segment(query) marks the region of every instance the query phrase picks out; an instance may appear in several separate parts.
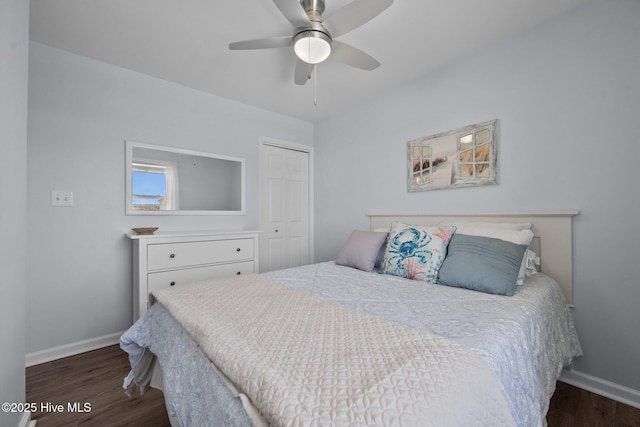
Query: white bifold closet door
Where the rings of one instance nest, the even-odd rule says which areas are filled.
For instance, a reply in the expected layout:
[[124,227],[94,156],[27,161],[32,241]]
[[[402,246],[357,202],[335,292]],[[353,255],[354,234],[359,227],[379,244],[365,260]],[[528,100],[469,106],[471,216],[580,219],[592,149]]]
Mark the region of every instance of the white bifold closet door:
[[309,186],[310,157],[308,152],[264,144],[261,150],[261,202],[260,211],[262,232],[260,236],[260,271],[263,272],[309,264],[310,213],[309,208],[310,191]]

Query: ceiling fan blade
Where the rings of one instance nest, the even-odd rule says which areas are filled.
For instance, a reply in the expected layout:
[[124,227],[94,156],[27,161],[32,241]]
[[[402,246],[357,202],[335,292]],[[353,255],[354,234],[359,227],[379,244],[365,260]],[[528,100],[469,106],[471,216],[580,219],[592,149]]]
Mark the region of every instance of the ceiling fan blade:
[[393,4],[393,0],[354,0],[330,16],[323,20],[323,24],[329,31],[334,38],[347,33],[364,24],[372,19],[388,8]]
[[284,36],[280,37],[266,38],[247,40],[238,42],[230,43],[228,48],[231,50],[240,50],[261,49],[276,48],[289,46],[293,45],[293,40],[291,36]]
[[336,40],[333,40],[330,58],[344,63],[351,66],[365,70],[370,71],[382,65],[377,60],[366,53],[354,47]]
[[294,78],[297,85],[305,85],[310,78],[311,74],[315,68],[314,65],[310,70],[309,64],[299,59],[296,62]]
[[308,17],[306,13],[298,0],[273,0],[274,3],[285,17],[293,26],[295,28],[301,27],[305,27],[309,26],[310,22]]

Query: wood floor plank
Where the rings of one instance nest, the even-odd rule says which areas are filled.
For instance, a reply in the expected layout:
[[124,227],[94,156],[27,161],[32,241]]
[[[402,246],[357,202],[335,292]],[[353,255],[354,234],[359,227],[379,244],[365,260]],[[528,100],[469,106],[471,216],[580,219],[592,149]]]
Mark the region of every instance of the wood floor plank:
[[[117,345],[105,348],[27,368],[26,373],[27,402],[60,404],[64,405],[64,412],[38,411],[32,414],[32,419],[37,420],[37,427],[56,427],[95,426],[104,427],[139,426],[170,427],[162,393],[152,388],[142,396],[127,397],[123,392],[122,383],[129,370],[128,357]],[[547,416],[548,427],[640,427],[640,410],[558,381]],[[68,411],[67,405],[77,403],[81,404],[88,403],[92,406],[90,412],[76,413]]]

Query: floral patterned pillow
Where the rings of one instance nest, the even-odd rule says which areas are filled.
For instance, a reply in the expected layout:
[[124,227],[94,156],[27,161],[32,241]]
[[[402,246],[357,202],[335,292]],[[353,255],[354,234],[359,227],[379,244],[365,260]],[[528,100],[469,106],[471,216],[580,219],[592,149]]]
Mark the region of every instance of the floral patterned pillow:
[[410,225],[399,222],[392,222],[385,254],[380,270],[383,273],[432,283],[436,283],[438,276],[438,272],[446,255],[447,246],[456,228],[455,226],[426,226]]

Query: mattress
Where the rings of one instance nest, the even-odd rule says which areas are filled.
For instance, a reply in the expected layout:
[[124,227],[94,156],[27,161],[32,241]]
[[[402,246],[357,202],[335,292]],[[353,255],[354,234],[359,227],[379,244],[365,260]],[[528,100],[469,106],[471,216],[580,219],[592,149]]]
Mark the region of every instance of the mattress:
[[[499,296],[403,279],[397,277],[363,272],[328,262],[268,273],[262,275],[284,286],[328,302],[416,330],[436,334],[468,349],[484,361],[494,376],[516,425],[527,426],[544,425],[544,417],[560,371],[573,357],[582,354],[566,302],[555,281],[542,273],[529,276],[513,297]],[[130,354],[135,382],[145,387],[145,373],[154,357],[158,360],[165,377],[165,393],[169,415],[179,426],[220,424],[223,419],[225,425],[251,425],[263,421],[258,414],[243,409],[252,407],[242,400],[243,396],[207,358],[173,317],[161,304],[157,304],[121,338],[121,345]]]

